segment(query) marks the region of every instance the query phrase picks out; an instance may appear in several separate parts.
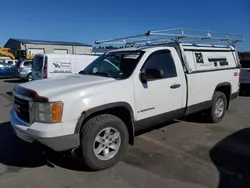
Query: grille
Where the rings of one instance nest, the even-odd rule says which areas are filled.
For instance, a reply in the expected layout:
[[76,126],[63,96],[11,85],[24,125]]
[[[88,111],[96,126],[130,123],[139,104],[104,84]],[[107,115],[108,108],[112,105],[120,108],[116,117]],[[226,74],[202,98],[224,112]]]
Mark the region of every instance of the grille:
[[19,98],[15,96],[14,99],[14,108],[16,113],[19,117],[19,118],[28,123],[30,123],[29,105],[29,101]]

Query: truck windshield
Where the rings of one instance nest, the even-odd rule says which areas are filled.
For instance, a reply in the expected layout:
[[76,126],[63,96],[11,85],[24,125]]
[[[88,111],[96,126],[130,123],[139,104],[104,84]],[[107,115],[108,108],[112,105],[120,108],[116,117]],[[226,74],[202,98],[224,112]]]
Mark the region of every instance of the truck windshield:
[[143,51],[121,51],[117,52],[111,52],[103,55],[96,59],[89,65],[83,70],[79,72],[79,74],[94,75],[98,76],[111,77],[117,79],[125,79],[129,77],[132,74],[140,59],[144,53]]

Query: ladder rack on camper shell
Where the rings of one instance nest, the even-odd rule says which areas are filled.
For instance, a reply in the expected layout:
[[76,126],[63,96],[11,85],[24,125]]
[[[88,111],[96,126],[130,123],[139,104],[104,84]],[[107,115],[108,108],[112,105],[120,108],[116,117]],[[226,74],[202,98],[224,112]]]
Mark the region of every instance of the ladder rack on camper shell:
[[[133,47],[150,46],[169,45],[178,46],[176,49],[183,61],[184,70],[191,74],[192,71],[186,59],[182,43],[190,43],[187,45],[201,46],[206,44],[206,47],[222,47],[217,44],[223,44],[223,47],[229,48],[235,47],[236,43],[243,41],[243,35],[224,33],[211,31],[190,29],[178,28],[176,29],[169,29],[163,30],[149,31],[144,34],[125,37],[113,39],[95,41],[96,44],[106,44],[125,45],[125,47]],[[239,65],[239,58],[236,52],[237,65]]]
[[105,40],[99,40],[94,42],[97,44],[109,44],[124,45],[128,45],[131,47],[149,45],[159,45],[168,43],[173,42],[184,43],[196,43],[200,42],[204,43],[215,44],[221,43],[222,44],[228,43],[234,46],[238,42],[242,42],[243,40],[243,35],[224,33],[212,31],[200,30],[191,29],[177,28],[176,29],[156,30],[151,30],[143,34],[125,37],[113,39]]

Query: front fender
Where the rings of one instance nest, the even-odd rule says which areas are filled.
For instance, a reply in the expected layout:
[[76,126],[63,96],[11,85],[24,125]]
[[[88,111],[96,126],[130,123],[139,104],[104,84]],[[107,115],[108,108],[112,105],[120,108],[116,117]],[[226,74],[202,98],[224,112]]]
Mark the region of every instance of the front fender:
[[110,103],[99,106],[97,106],[88,110],[82,112],[80,118],[79,118],[75,129],[75,133],[79,133],[81,129],[82,124],[85,119],[93,114],[101,111],[106,110],[117,107],[123,107],[127,109],[130,113],[130,115],[133,122],[134,118],[133,110],[130,104],[126,102],[112,102],[114,103]]

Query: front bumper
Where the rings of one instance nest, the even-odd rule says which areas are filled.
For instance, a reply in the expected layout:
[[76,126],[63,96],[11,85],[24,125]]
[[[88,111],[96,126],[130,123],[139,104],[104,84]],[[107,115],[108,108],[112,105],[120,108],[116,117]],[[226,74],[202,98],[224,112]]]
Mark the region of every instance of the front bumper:
[[[38,129],[38,127],[41,127],[41,123],[33,123],[30,127],[22,123],[17,117],[14,111],[15,110],[11,110],[10,115],[10,122],[15,134],[21,139],[29,143],[38,142],[56,151],[63,151],[75,148],[79,146],[80,145],[80,141],[79,134],[78,134],[62,135],[64,136],[59,135],[61,130],[61,124],[43,124],[44,126],[44,130]],[[54,128],[50,129],[48,128],[49,126]]]

